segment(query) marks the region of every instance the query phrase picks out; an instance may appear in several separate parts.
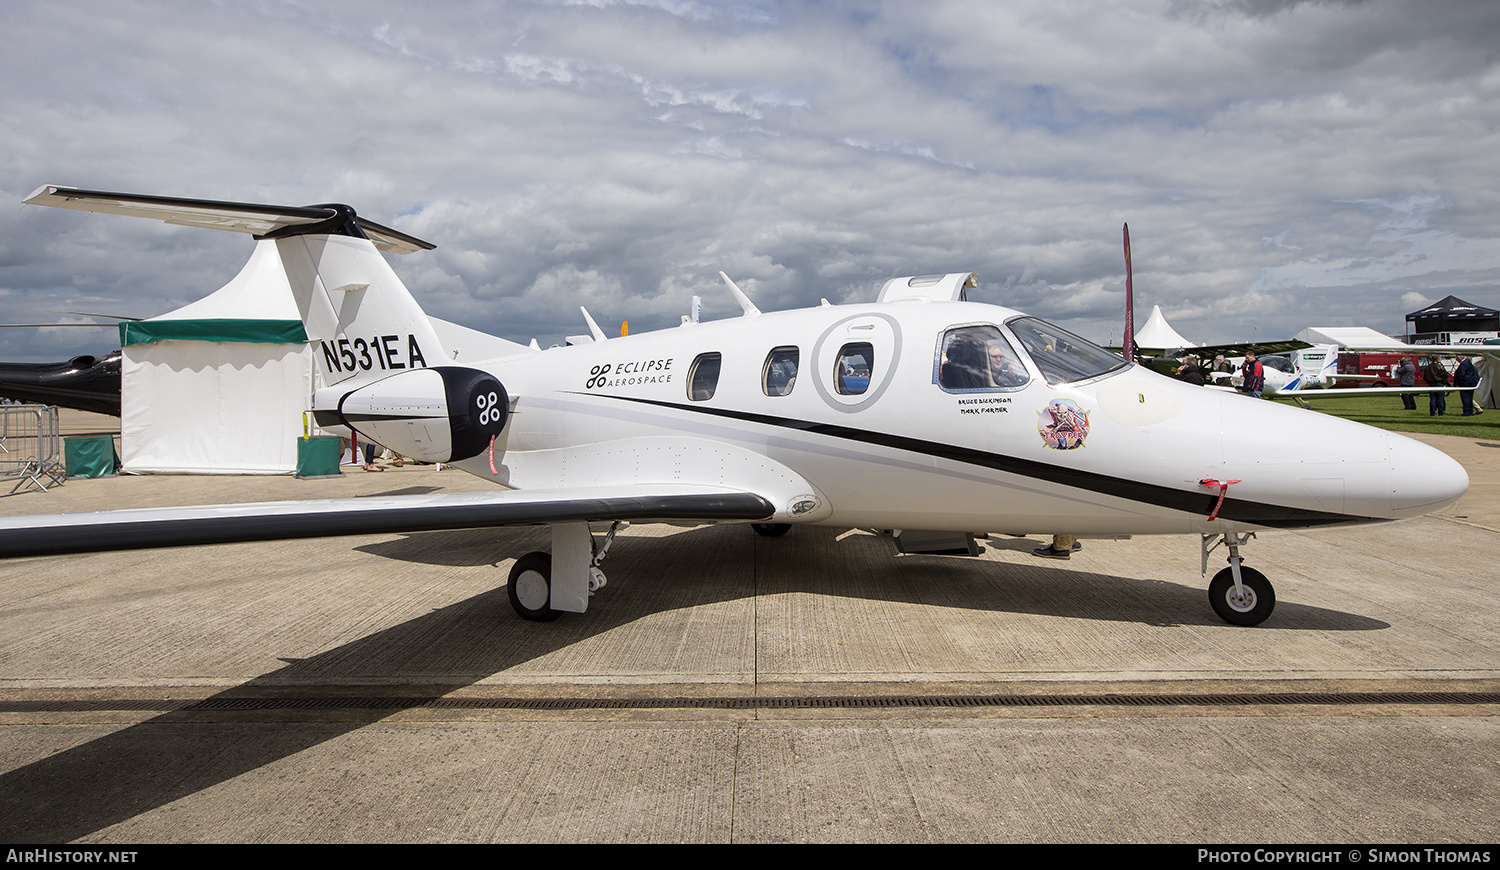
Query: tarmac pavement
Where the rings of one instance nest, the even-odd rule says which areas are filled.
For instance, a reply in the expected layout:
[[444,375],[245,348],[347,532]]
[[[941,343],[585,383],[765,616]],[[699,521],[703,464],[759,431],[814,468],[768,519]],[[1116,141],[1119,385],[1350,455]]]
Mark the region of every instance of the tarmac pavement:
[[[6,842],[997,841],[1250,843],[1493,842],[1500,827],[1500,634],[1494,627],[1500,604],[1500,443],[1417,435],[1458,458],[1471,473],[1470,494],[1440,514],[1380,527],[1261,534],[1245,556],[1277,585],[1277,612],[1257,629],[1223,625],[1209,607],[1195,536],[1091,540],[1066,563],[1032,557],[1044,538],[991,537],[979,559],[896,555],[892,541],[863,531],[799,528],[784,538],[760,538],[744,526],[630,526],[603,564],[610,581],[583,614],[532,624],[511,613],[503,587],[512,559],[550,544],[545,528],[418,533],[9,560],[0,564],[0,839]],[[0,514],[483,489],[490,485],[456,471],[411,466],[332,479],[157,476],[72,481],[48,491],[0,499]]]

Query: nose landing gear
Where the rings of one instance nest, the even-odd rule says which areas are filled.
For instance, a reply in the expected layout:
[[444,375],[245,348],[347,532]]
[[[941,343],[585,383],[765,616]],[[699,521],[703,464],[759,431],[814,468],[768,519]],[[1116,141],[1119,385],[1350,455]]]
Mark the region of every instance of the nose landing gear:
[[1217,573],[1209,585],[1210,603],[1217,615],[1226,622],[1236,625],[1253,626],[1264,622],[1271,614],[1275,606],[1274,588],[1265,575],[1255,569],[1242,565],[1239,550],[1255,533],[1243,533],[1227,532],[1220,535],[1202,535],[1202,569],[1205,575],[1209,553],[1221,544],[1228,546],[1230,566]]

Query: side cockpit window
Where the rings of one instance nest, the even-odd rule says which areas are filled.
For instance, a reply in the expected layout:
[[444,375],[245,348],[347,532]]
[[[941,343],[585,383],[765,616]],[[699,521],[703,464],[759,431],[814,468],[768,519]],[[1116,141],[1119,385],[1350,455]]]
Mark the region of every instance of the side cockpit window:
[[690,370],[688,380],[688,398],[693,401],[705,401],[713,398],[717,386],[721,365],[721,354],[717,352],[703,353],[695,358]]
[[762,378],[763,393],[768,396],[785,396],[791,394],[796,382],[799,362],[799,348],[792,346],[774,348],[768,355],[763,367]]
[[858,342],[844,345],[840,350],[835,366],[834,379],[837,392],[842,395],[862,395],[868,390],[875,362],[873,344],[866,342]]
[[1012,389],[1025,386],[1030,376],[1012,346],[995,326],[984,325],[954,328],[945,332],[939,350],[935,380],[945,391],[989,390]]

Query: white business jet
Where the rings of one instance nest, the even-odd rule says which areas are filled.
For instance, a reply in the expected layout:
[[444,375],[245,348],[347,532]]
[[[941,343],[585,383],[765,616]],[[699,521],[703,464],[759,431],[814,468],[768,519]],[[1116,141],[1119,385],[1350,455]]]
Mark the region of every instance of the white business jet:
[[[1225,544],[1230,562],[1209,584],[1213,609],[1231,624],[1258,625],[1273,611],[1274,590],[1262,573],[1241,564],[1240,549],[1259,530],[1363,524],[1417,516],[1455,502],[1469,485],[1462,466],[1426,444],[1345,420],[1184,383],[1153,373],[1043,320],[1007,308],[965,301],[976,275],[964,273],[890,280],[873,303],[763,313],[725,276],[743,316],[624,337],[544,350],[507,343],[497,359],[461,364],[377,250],[409,251],[431,246],[358,217],[348,206],[278,207],[98,192],[46,186],[25,202],[249,232],[278,252],[318,360],[320,383],[312,402],[320,427],[354,432],[411,458],[448,463],[513,490],[494,492],[124,511],[10,519],[0,523],[0,555],[30,555],[217,542],[527,524],[549,524],[553,550],[522,556],[509,574],[509,597],[517,613],[535,621],[586,610],[614,531],[625,521],[743,522],[770,536],[802,523],[899,531],[911,549],[974,549],[972,531],[1090,536],[1198,533],[1204,570],[1211,550]],[[1291,435],[1306,448],[1291,457],[1266,434]],[[598,539],[589,523],[611,524]]]

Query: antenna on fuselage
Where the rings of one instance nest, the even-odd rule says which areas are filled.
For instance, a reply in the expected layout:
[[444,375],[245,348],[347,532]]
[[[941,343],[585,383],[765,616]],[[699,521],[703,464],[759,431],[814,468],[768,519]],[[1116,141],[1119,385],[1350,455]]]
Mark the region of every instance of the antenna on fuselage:
[[761,311],[755,306],[744,292],[722,271],[718,273],[742,308],[745,316],[755,316],[761,314]]

